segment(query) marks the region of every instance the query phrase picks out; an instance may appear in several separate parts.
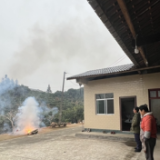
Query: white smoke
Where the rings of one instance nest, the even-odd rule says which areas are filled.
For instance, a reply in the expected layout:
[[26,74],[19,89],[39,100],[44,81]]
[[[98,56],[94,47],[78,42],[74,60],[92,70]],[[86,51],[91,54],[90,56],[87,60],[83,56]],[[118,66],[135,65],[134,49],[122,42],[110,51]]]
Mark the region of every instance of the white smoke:
[[3,126],[3,131],[6,133],[10,133],[11,131],[11,129],[8,123],[4,123]]
[[13,81],[11,78],[10,80],[6,74],[4,78],[3,77],[0,83],[0,95],[8,91],[13,89],[18,86],[18,81],[16,80],[17,81]]
[[18,134],[25,134],[30,132],[38,128],[39,128],[40,124],[39,111],[38,103],[35,99],[34,97],[30,97],[28,98],[23,102],[23,106],[19,107],[19,111],[16,117],[17,118],[16,123],[16,128],[15,133]]
[[14,88],[19,86],[18,83],[17,79],[16,81],[13,81],[11,78],[10,80],[6,74],[4,78],[2,78],[2,80],[0,82],[0,116],[3,116],[6,108],[6,106],[11,106],[11,100],[9,95],[6,95],[8,96],[6,101],[6,96],[5,99],[2,95],[8,92],[9,91],[13,90]]

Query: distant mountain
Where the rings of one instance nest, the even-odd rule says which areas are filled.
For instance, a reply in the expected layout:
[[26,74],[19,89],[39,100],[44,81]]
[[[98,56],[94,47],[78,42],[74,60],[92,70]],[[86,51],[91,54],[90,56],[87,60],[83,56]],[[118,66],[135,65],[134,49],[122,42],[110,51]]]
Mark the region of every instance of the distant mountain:
[[[1,98],[4,97],[2,98],[6,101],[10,101],[11,99],[11,103],[15,102],[16,105],[18,105],[17,107],[22,104],[23,101],[28,97],[35,97],[39,104],[40,105],[42,104],[40,103],[45,103],[47,106],[51,108],[57,106],[55,107],[59,107],[61,100],[62,92],[60,91],[58,91],[54,93],[49,93],[38,90],[34,90],[27,87],[23,85],[19,86],[17,86],[13,88],[8,89],[7,91],[1,94]],[[63,101],[64,109],[66,109],[74,105],[83,105],[83,88],[79,89],[70,89],[67,91],[63,93]]]

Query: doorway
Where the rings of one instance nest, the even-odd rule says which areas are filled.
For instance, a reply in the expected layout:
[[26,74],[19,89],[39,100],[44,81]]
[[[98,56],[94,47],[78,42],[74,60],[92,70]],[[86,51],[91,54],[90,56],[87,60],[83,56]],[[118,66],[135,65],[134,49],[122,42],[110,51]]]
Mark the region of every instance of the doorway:
[[160,132],[160,89],[150,89],[149,92],[149,99],[150,109],[156,119],[157,123],[157,130],[159,134]]
[[121,130],[124,131],[130,131],[132,120],[134,114],[133,112],[133,108],[136,107],[136,97],[125,97],[123,98],[124,97],[120,98],[120,109],[121,125]]

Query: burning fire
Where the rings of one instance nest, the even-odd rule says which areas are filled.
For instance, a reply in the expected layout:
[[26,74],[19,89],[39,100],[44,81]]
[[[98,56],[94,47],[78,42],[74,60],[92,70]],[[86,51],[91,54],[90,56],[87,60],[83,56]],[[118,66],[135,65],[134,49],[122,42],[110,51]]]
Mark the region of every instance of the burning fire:
[[22,106],[20,107],[19,107],[18,111],[19,111],[17,115],[16,126],[17,126],[17,130],[19,130],[17,134],[32,134],[32,133],[35,129],[39,128],[40,121],[39,116],[39,109],[38,102],[34,99],[36,98],[30,97],[28,98],[24,101]]
[[27,133],[29,134],[31,131],[29,129]]
[[27,126],[26,133],[29,134],[35,129],[33,128],[28,128]]

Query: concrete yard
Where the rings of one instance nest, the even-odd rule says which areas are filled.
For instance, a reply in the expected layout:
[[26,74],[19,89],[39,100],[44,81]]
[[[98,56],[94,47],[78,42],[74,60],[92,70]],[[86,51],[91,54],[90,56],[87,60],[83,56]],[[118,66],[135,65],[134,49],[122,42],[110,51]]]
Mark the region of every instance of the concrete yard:
[[75,134],[81,131],[81,125],[80,127],[66,128],[58,130],[54,130],[50,132],[42,134],[33,135],[21,137],[16,139],[5,140],[0,142],[0,160],[137,160],[141,153],[135,153],[133,148],[135,143],[116,142],[99,139],[86,139],[75,137]]

